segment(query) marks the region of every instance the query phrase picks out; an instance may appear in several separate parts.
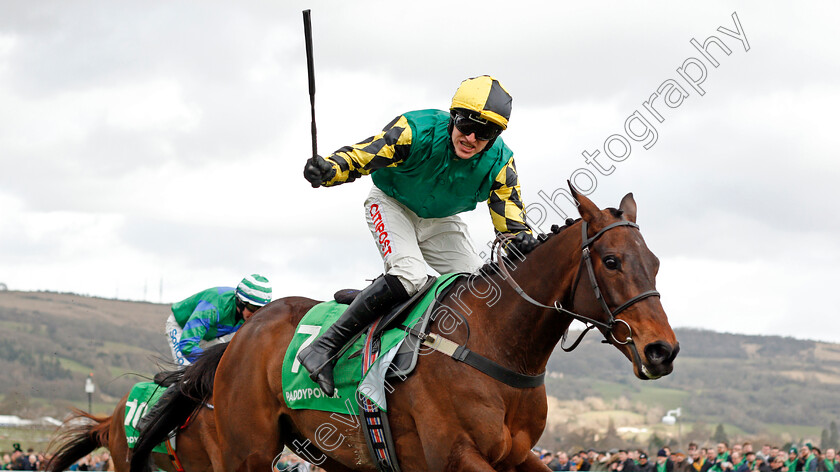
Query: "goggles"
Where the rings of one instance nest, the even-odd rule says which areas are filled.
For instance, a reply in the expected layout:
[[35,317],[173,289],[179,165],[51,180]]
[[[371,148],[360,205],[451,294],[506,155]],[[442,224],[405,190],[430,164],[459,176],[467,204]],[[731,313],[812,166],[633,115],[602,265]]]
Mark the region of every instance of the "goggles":
[[498,126],[474,115],[467,115],[456,112],[452,112],[452,118],[454,125],[459,131],[465,135],[475,134],[475,138],[479,140],[491,140],[497,138],[503,130]]
[[237,298],[236,303],[240,310],[243,311],[246,309],[253,313],[262,307],[259,306],[243,302],[243,301]]

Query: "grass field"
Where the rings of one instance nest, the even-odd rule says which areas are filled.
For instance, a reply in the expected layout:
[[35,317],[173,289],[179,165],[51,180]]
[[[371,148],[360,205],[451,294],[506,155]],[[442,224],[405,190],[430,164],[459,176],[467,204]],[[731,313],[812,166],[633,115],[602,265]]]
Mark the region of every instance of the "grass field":
[[645,420],[642,414],[621,410],[606,410],[604,411],[591,411],[579,415],[580,420],[586,424],[591,425],[596,425],[605,431],[611,419],[617,427],[628,425],[642,425]]
[[639,402],[645,405],[652,406],[657,406],[667,410],[679,407],[683,404],[683,400],[688,397],[689,393],[681,390],[658,387],[652,384],[643,384],[630,388],[626,385],[605,381],[595,381],[591,385],[605,401],[615,400],[622,396],[624,396],[634,402]]
[[38,452],[42,452],[46,450],[50,440],[56,428],[22,428],[0,427],[0,453],[10,453],[13,449],[12,444],[19,443],[24,451],[31,448]]
[[[687,392],[674,389],[658,387],[650,383],[631,387],[620,383],[601,380],[593,382],[591,386],[605,403],[581,401],[558,401],[550,402],[549,415],[549,423],[574,425],[605,432],[611,419],[616,428],[633,428],[639,431],[625,431],[620,434],[627,440],[644,441],[652,434],[676,439],[679,435],[684,439],[693,429],[694,423],[683,417],[676,426],[669,426],[653,420],[645,411],[648,407],[663,412],[681,406],[686,414],[686,408],[690,409]],[[763,432],[771,434],[782,447],[785,442],[801,443],[806,440],[819,441],[822,430],[820,427],[778,424],[766,424]],[[704,422],[711,434],[717,424],[722,424],[727,435],[732,440],[740,440],[755,436],[721,416]],[[629,401],[610,403],[624,396]]]
[[[58,402],[54,400],[38,397],[30,397],[30,403],[34,405],[57,404],[68,414],[70,413],[70,408],[74,407],[87,412],[90,411],[87,400],[72,401],[62,400]],[[119,399],[107,401],[92,401],[92,414],[99,416],[107,416],[111,415]],[[63,417],[55,417],[59,420],[63,420]]]
[[75,361],[67,358],[61,357],[57,358],[62,367],[72,372],[87,374],[92,371],[90,366],[86,366]]
[[30,325],[24,323],[9,321],[0,321],[0,326],[3,330],[14,331],[23,331],[29,327]]
[[771,424],[767,424],[765,425],[771,432],[782,435],[788,434],[793,442],[797,443],[802,442],[799,440],[810,440],[816,444],[819,440],[822,429],[818,427],[801,426],[793,425]]
[[652,385],[645,384],[641,386],[640,391],[629,396],[632,401],[636,401],[649,406],[658,406],[668,410],[676,408],[680,406],[684,403],[684,399],[689,396],[689,392],[673,389],[657,387]]

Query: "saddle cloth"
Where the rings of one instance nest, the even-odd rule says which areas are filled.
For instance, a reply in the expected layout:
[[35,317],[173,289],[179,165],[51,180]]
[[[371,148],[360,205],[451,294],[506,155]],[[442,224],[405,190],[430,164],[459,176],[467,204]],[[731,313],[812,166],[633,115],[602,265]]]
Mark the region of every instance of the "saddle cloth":
[[[284,358],[282,380],[285,402],[291,409],[311,409],[353,415],[357,414],[356,392],[368,397],[382,409],[386,410],[384,384],[386,376],[404,378],[414,367],[420,342],[404,342],[408,332],[402,325],[385,330],[379,335],[380,351],[381,355],[364,376],[362,372],[361,356],[357,355],[363,348],[367,333],[361,336],[347,348],[339,358],[334,368],[335,393],[334,397],[327,397],[314,381],[309,378],[309,374],[296,358],[298,352],[313,342],[319,334],[336,321],[347,308],[346,304],[331,301],[317,304],[301,319]],[[460,274],[444,274],[429,285],[427,291],[394,310],[407,309],[403,325],[421,331],[427,330],[429,316],[434,300],[457,279]],[[402,366],[396,369],[390,362],[399,354]],[[389,314],[385,317],[391,325],[395,318]]]
[[[142,416],[150,410],[167,388],[152,382],[141,382],[134,385],[130,392],[126,403],[124,428],[128,446],[132,450],[139,436],[139,431],[135,429]],[[152,452],[167,454],[167,449],[163,442],[154,448]]]

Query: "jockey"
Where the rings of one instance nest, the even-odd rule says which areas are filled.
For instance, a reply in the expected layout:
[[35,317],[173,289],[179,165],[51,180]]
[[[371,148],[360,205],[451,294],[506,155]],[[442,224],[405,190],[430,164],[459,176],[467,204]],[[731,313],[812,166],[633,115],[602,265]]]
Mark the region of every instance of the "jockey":
[[268,279],[258,274],[253,274],[243,279],[235,289],[231,287],[216,287],[205,290],[172,305],[170,315],[166,321],[166,335],[175,363],[181,365],[189,365],[203,352],[202,347],[207,347],[218,343],[230,341],[234,333],[261,307],[271,301],[272,289]]
[[426,262],[439,273],[474,272],[482,265],[463,222],[457,214],[474,209],[478,201],[487,201],[495,231],[516,236],[511,242],[525,254],[538,244],[526,225],[513,153],[498,135],[507,127],[513,99],[497,79],[487,75],[464,80],[453,97],[449,112],[435,109],[414,111],[398,116],[378,134],[358,144],[344,147],[325,158],[315,156],[307,161],[303,175],[314,187],[338,185],[372,173],[373,186],[365,203],[366,221],[384,262],[385,274],[376,279],[358,295],[334,325],[297,356],[328,397],[334,394],[332,358],[350,339],[380,316],[418,291],[427,279]]

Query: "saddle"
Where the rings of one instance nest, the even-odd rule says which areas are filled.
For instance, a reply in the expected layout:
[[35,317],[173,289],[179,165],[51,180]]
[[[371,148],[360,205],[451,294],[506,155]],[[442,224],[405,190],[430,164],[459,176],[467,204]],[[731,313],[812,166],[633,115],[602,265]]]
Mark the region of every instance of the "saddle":
[[[333,371],[337,394],[327,398],[303,368],[296,356],[299,351],[312,342],[316,336],[342,316],[353,296],[358,296],[358,292],[353,290],[342,290],[337,295],[337,299],[317,304],[311,308],[299,321],[294,335],[285,347],[282,375],[283,392],[287,406],[292,409],[311,409],[345,414],[348,410],[345,400],[354,398],[362,386],[382,401],[379,405],[385,405],[384,380],[393,378],[392,384],[405,379],[415,368],[419,359],[420,349],[433,323],[432,314],[440,313],[440,303],[435,301],[449,287],[454,285],[460,274],[445,274],[436,279],[432,278],[417,294],[373,322],[370,327],[356,338],[348,341],[342,350],[335,355],[336,363]],[[392,360],[400,352],[396,366]]]
[[[382,381],[395,381],[404,380],[415,368],[422,343],[421,337],[429,333],[431,328],[432,314],[438,301],[454,284],[449,283],[434,296],[419,318],[412,316],[411,326],[405,326],[407,318],[412,311],[416,314],[415,308],[437,282],[437,278],[430,276],[418,292],[405,302],[395,307],[375,322],[367,330],[369,334],[362,349],[349,357],[362,356],[362,371],[365,372],[372,367],[374,361],[381,354],[380,335],[390,329],[399,328],[406,332],[406,337],[397,350],[386,369]],[[357,393],[356,397],[367,446],[370,453],[379,472],[400,472],[393,440],[387,416],[373,397]],[[350,304],[361,291],[346,289],[335,293],[334,298],[337,303]]]
[[[403,303],[399,304],[383,316],[375,326],[370,335],[374,340],[385,331],[392,328],[399,327],[405,329],[409,334],[398,350],[386,375],[386,379],[403,379],[415,369],[421,343],[416,333],[428,334],[431,328],[430,315],[435,302],[431,303],[430,308],[412,329],[401,324],[409,313],[435,284],[437,277],[433,276],[428,276],[426,283],[411,297]],[[359,294],[362,290],[352,289],[341,289],[334,294],[334,300],[338,303],[349,305]],[[448,285],[435,299],[444,296],[452,285]],[[362,350],[352,353],[351,358],[359,356]],[[354,340],[348,344],[353,344]]]

